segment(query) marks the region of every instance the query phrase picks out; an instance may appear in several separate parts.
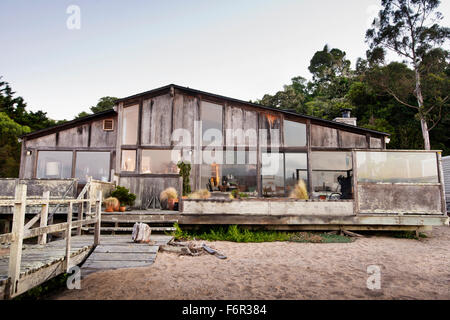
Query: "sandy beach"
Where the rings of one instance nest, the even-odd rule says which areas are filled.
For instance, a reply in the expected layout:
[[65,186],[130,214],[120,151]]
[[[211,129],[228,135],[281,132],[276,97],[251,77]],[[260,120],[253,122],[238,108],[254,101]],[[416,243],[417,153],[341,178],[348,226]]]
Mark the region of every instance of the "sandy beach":
[[[159,252],[155,263],[149,267],[98,272],[90,275],[81,281],[81,290],[67,290],[52,297],[56,299],[251,299],[450,299],[450,227],[436,227],[425,239],[417,240],[378,236],[358,238],[353,243],[292,243],[288,242],[254,243],[205,242],[228,256],[225,261],[208,254],[195,257],[178,255],[174,253]],[[367,285],[368,273],[366,268],[371,265],[378,265],[381,271],[381,290],[368,290]]]

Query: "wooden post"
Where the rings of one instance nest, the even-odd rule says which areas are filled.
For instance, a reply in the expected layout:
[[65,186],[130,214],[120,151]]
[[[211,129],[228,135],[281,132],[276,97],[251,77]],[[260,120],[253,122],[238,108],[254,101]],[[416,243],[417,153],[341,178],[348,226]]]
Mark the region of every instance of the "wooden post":
[[69,206],[69,208],[67,216],[67,220],[66,239],[66,245],[65,264],[65,268],[66,272],[69,270],[70,266],[70,262],[71,242],[71,235],[72,225],[73,207],[73,203],[74,202],[70,201]]
[[[40,227],[46,227],[47,225],[48,214],[50,193],[49,191],[45,191],[43,194],[43,200],[45,201],[42,205],[40,217]],[[47,233],[44,233],[38,237],[38,243],[42,245],[46,244],[47,242]]]
[[102,196],[102,192],[101,189],[98,193],[98,196],[96,202],[96,217],[97,221],[95,225],[94,236],[94,245],[99,245],[100,243],[101,220],[101,216]]
[[27,185],[23,184],[17,184],[15,191],[15,199],[13,220],[12,235],[12,241],[10,249],[9,268],[9,276],[11,280],[9,295],[12,298],[18,290],[18,286],[20,275],[21,260],[24,231],[25,214],[26,206]]
[[[78,206],[78,221],[79,221],[83,220],[84,208],[84,202],[80,202]],[[77,235],[79,235],[79,237],[82,233],[82,226],[80,225],[77,229]]]

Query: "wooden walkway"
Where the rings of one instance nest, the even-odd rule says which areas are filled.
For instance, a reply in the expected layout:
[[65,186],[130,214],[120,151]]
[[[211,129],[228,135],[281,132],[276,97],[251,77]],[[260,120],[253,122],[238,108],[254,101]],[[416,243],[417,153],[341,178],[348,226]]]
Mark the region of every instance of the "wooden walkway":
[[[50,279],[62,273],[66,272],[66,239],[50,242],[44,245],[25,245],[22,251],[22,257],[20,267],[20,272],[17,294],[18,295],[37,285]],[[71,266],[77,265],[84,261],[94,247],[93,242],[94,236],[75,236],[71,238],[70,261]],[[5,291],[7,290],[9,265],[9,254],[0,256],[0,300],[4,297]]]
[[[123,268],[129,268],[149,266],[154,262],[160,245],[167,244],[172,238],[171,236],[161,235],[151,235],[152,244],[145,244],[135,243],[131,241],[131,234],[129,235],[118,235],[110,236],[102,235],[100,243],[82,266],[81,269],[81,275],[84,277],[93,272]],[[84,240],[80,239],[76,240],[81,242]],[[87,236],[77,237],[78,238],[82,238]]]

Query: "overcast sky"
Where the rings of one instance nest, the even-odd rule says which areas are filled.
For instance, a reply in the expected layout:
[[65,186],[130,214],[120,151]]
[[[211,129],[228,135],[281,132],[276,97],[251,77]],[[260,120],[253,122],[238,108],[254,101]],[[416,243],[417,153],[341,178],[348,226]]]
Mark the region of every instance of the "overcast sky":
[[[261,98],[265,93],[276,93],[295,76],[311,77],[307,68],[312,55],[326,44],[345,50],[354,67],[357,57],[364,57],[367,46],[364,41],[364,35],[381,1],[377,0],[305,1],[226,0],[216,1],[175,1],[47,0],[32,1],[12,0],[0,0],[0,74],[27,103],[31,110],[42,110],[55,119],[71,119],[81,111],[86,111],[103,96],[123,97],[172,83],[244,100]],[[71,15],[66,12],[69,5],[77,5],[81,12],[80,29],[68,29],[67,21]],[[450,1],[442,1],[440,10],[445,16],[444,24],[449,25]]]

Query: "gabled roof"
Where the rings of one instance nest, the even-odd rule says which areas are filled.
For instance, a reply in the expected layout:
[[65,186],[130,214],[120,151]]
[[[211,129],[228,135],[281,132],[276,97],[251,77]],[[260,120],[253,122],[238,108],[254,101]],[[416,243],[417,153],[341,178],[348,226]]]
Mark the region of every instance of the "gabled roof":
[[21,138],[34,138],[46,135],[55,132],[66,129],[72,128],[84,123],[94,120],[117,115],[116,111],[112,109],[96,113],[79,118],[69,121],[53,126],[43,129],[32,132],[21,136]]
[[253,107],[260,109],[278,112],[294,116],[312,120],[317,122],[349,129],[372,133],[385,136],[390,136],[390,134],[383,132],[351,125],[339,122],[324,119],[299,113],[291,110],[285,110],[273,107],[266,106],[259,104],[237,99],[215,94],[203,91],[181,86],[174,84],[170,84],[165,86],[140,93],[116,100],[116,103],[123,102],[147,96],[153,96],[165,93],[169,91],[173,88],[192,95],[201,95],[206,97],[210,97]]
[[[302,114],[289,110],[285,110],[273,107],[270,107],[259,104],[237,99],[211,93],[186,87],[181,86],[174,84],[170,84],[165,86],[122,98],[116,100],[116,104],[118,103],[141,98],[147,96],[153,96],[170,92],[171,88],[193,95],[199,95],[227,101],[249,106],[263,110],[273,111],[315,121],[321,123],[359,131],[373,133],[385,136],[389,136],[390,134],[378,131],[355,126],[347,124]],[[58,131],[74,127],[86,122],[111,116],[117,115],[117,112],[111,109],[80,118],[47,128],[32,132],[21,136],[27,138],[34,138],[45,135]]]

